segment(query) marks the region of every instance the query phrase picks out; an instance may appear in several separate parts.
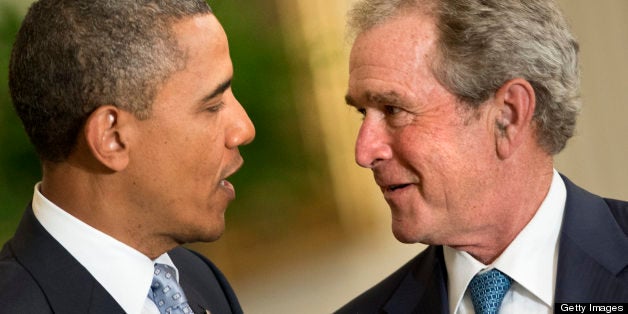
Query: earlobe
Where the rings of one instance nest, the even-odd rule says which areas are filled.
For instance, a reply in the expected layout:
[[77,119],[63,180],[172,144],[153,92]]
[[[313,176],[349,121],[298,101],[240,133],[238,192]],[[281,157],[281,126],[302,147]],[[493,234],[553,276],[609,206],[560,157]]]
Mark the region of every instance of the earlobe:
[[533,128],[532,124],[536,103],[534,89],[528,81],[520,78],[516,78],[505,83],[497,92],[495,98],[497,108],[495,118],[496,132],[496,148],[499,158],[504,159],[508,158],[519,148],[526,138],[530,135]]
[[125,169],[128,164],[129,159],[127,146],[122,135],[121,118],[124,113],[116,107],[108,105],[97,108],[88,118],[84,128],[86,141],[92,156],[104,166],[113,171],[120,171]]

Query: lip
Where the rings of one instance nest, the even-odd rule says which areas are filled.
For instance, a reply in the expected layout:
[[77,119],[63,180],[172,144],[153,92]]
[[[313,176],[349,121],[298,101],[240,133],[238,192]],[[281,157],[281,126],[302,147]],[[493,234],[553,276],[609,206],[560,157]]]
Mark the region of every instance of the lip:
[[233,167],[230,168],[234,170],[232,170],[227,172],[227,173],[219,182],[219,186],[226,192],[228,197],[230,201],[234,199],[235,199],[236,195],[235,192],[235,188],[232,183],[227,180],[227,178],[228,178],[234,174],[242,167],[243,163],[242,157],[238,158]]
[[235,199],[235,189],[234,187],[228,180],[224,179],[220,181],[220,187],[227,193],[229,200],[231,200]]
[[407,206],[409,201],[411,201],[412,198],[416,189],[414,189],[415,185],[411,183],[405,184],[393,184],[384,186],[380,186],[383,196],[385,200],[391,208],[403,208]]
[[409,188],[412,184],[413,183],[400,183],[398,184],[392,184],[380,186],[381,191],[384,195],[388,195],[397,194],[403,192]]

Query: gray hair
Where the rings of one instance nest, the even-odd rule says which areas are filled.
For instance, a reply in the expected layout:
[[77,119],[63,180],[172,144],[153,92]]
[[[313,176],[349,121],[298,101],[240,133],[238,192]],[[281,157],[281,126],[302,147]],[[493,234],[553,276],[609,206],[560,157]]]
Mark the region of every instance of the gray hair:
[[507,81],[514,78],[524,78],[533,86],[536,96],[536,110],[533,118],[537,128],[538,143],[548,153],[554,156],[564,148],[568,139],[573,136],[577,115],[580,110],[578,53],[579,47],[556,3],[549,0],[361,0],[349,11],[348,29],[354,36],[405,12],[415,12],[432,16],[436,19],[439,38],[432,68],[433,73],[439,82],[462,101],[473,108],[477,108],[488,99]]
[[185,53],[179,49],[171,29],[174,22],[190,16],[212,13],[210,8],[204,0],[118,0],[96,1],[72,0],[40,0],[31,6],[17,35],[10,61],[9,84],[14,106],[33,145],[42,160],[57,162],[64,161],[75,147],[78,134],[89,114],[102,105],[114,105],[143,119],[149,116],[152,102],[159,86],[174,72],[185,67],[186,60]]

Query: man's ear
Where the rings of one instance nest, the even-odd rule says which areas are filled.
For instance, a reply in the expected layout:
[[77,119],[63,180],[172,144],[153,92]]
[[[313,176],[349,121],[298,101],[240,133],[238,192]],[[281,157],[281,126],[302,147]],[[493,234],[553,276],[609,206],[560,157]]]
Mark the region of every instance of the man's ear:
[[535,110],[536,104],[535,93],[533,88],[527,80],[521,78],[517,78],[506,82],[497,92],[495,95],[496,114],[494,118],[496,126],[496,147],[499,158],[506,159],[512,155],[521,145],[527,137],[531,136],[533,131],[532,120]]
[[104,166],[114,171],[120,171],[125,169],[129,162],[129,153],[123,132],[126,121],[125,117],[129,114],[112,105],[98,107],[88,118],[84,127],[85,139],[92,155],[96,159]]

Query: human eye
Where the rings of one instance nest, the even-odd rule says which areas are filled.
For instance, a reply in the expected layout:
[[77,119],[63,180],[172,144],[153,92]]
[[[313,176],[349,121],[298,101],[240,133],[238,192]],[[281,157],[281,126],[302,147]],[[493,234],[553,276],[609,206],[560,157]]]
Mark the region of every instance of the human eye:
[[224,106],[224,102],[220,101],[222,102],[220,102],[216,104],[209,105],[206,109],[206,111],[214,113],[220,111]]
[[402,110],[398,107],[390,105],[386,105],[385,107],[384,105],[383,111],[384,111],[386,115],[392,116],[397,114],[401,112]]
[[388,122],[387,123],[392,127],[402,127],[412,123],[414,119],[415,115],[403,107],[399,106],[391,105],[386,105],[381,109],[385,118]]

